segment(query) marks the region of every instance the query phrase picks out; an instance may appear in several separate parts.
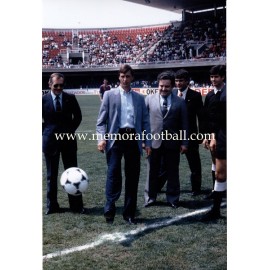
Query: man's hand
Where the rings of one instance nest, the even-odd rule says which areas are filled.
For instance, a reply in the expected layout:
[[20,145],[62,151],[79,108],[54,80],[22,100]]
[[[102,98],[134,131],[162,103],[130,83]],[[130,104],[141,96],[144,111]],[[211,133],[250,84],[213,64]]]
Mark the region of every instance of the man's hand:
[[216,140],[215,139],[211,139],[209,149],[210,147],[210,151],[214,153],[216,149]]
[[146,148],[145,146],[145,149],[147,157],[151,155],[151,147],[147,146]]
[[209,143],[208,139],[204,139],[202,143],[202,144],[204,148],[209,150]]
[[103,141],[99,142],[97,147],[100,152],[104,153],[106,146],[106,141],[105,140],[101,140]]
[[180,153],[183,154],[187,152],[188,150],[187,146],[182,145],[181,147],[180,145]]

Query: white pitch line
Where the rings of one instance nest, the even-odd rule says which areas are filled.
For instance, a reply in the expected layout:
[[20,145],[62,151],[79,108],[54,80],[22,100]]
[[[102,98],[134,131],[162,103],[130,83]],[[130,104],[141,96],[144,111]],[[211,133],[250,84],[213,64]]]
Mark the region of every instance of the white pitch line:
[[[176,216],[172,218],[167,219],[167,220],[143,226],[125,233],[115,232],[117,233],[107,234],[101,235],[96,241],[80,246],[72,248],[66,249],[48,254],[43,256],[43,260],[47,260],[52,258],[57,257],[84,250],[93,248],[102,244],[109,241],[116,242],[120,242],[124,241],[128,239],[128,237],[136,235],[145,231],[149,229],[154,229],[160,227],[167,226],[171,224],[184,218],[194,216],[200,214],[209,210],[209,206],[205,208],[188,213],[181,215]],[[222,202],[221,206],[225,206],[227,204]]]

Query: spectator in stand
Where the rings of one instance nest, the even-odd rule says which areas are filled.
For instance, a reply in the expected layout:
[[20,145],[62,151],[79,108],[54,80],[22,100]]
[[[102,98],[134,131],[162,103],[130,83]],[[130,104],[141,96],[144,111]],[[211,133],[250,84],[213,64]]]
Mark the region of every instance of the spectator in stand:
[[105,78],[104,77],[103,83],[100,87],[99,91],[100,101],[104,100],[103,99],[103,98],[105,91],[107,91],[111,89],[111,87],[108,83],[108,80]]

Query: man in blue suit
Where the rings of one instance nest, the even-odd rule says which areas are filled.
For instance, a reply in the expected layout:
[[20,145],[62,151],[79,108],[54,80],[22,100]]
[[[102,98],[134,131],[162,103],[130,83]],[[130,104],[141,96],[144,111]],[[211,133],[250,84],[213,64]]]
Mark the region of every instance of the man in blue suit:
[[173,73],[169,71],[164,71],[157,76],[159,90],[156,94],[150,95],[146,97],[146,106],[149,111],[150,118],[151,132],[153,136],[151,156],[149,158],[149,168],[145,188],[145,207],[150,206],[155,204],[158,190],[158,177],[160,170],[161,161],[163,161],[164,169],[167,173],[167,185],[166,196],[167,202],[171,207],[175,208],[179,207],[180,186],[179,175],[179,171],[180,153],[185,154],[188,149],[188,118],[186,105],[184,100],[176,95],[171,94],[175,83],[175,77]]
[[[60,212],[60,208],[57,199],[57,181],[60,155],[61,153],[64,169],[72,167],[77,167],[77,146],[76,137],[73,141],[67,137],[63,137],[63,139],[57,139],[56,135],[62,133],[73,135],[80,124],[82,119],[82,116],[80,108],[75,96],[67,93],[63,92],[64,82],[64,75],[60,73],[52,73],[49,79],[49,86],[51,91],[46,94],[42,97],[42,116],[43,120],[42,127],[42,147],[46,162],[47,174],[47,208],[46,215],[54,213]],[[73,212],[84,213],[82,195],[74,196],[68,194],[70,208]]]
[[123,215],[124,220],[131,224],[136,224],[135,214],[137,203],[137,195],[140,170],[140,160],[142,152],[142,144],[145,145],[146,154],[150,156],[151,148],[151,140],[146,135],[150,133],[149,115],[145,105],[144,97],[140,94],[131,90],[131,83],[134,77],[133,70],[130,66],[126,64],[120,67],[119,74],[120,87],[105,92],[98,116],[96,128],[98,139],[98,150],[102,152],[106,151],[107,166],[108,166],[106,186],[106,203],[104,209],[104,215],[107,223],[113,223],[116,210],[115,204],[121,194],[122,185],[121,160],[124,155],[125,162],[125,195]]

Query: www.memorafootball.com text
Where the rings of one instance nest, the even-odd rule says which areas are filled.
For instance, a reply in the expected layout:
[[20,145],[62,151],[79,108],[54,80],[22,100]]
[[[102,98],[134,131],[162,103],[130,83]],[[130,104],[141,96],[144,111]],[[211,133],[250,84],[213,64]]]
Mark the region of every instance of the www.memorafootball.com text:
[[148,140],[205,140],[203,139],[211,140],[212,135],[208,133],[204,134],[200,133],[193,133],[188,136],[186,130],[179,130],[179,133],[175,133],[171,134],[166,130],[161,133],[148,133],[142,132],[142,134],[136,133],[125,133],[121,134],[117,133],[112,133],[101,134],[81,132],[75,133],[74,134],[70,133],[55,133],[56,140],[76,140],[74,139],[81,140],[97,141],[102,140],[139,140],[143,141]]

